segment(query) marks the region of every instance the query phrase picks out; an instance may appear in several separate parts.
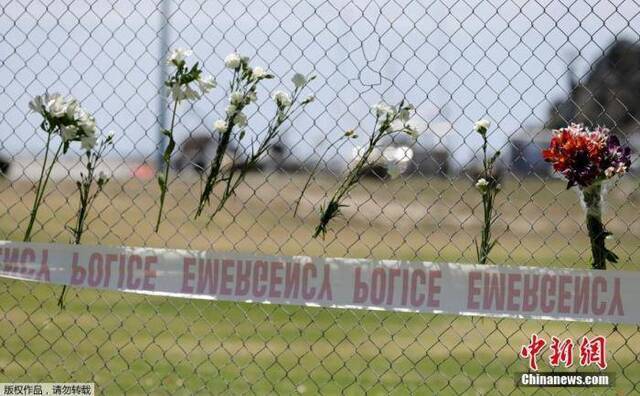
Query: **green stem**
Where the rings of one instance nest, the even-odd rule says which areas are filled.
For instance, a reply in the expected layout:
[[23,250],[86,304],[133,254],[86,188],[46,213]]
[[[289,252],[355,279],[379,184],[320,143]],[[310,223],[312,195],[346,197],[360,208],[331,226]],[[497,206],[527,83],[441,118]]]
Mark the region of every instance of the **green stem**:
[[[85,195],[81,189],[81,202],[79,210],[75,229],[74,230],[74,242],[76,245],[80,245],[83,232],[84,224],[87,212],[88,207],[87,200],[84,196],[88,196],[88,190]],[[64,298],[66,294],[67,289],[67,285],[63,285],[63,288],[58,300],[58,307],[62,310],[64,307]]]
[[601,205],[601,200],[602,188],[601,184],[596,184],[583,190],[583,197],[587,212],[586,217],[587,227],[591,245],[591,250],[593,259],[592,266],[593,269],[603,270],[606,269],[607,250],[605,244],[607,234],[602,222]]
[[[222,166],[223,159],[231,138],[232,131],[235,125],[234,122],[235,117],[238,113],[242,112],[245,106],[243,105],[237,107],[233,113],[226,116],[227,126],[218,143],[216,150],[215,156],[211,164],[211,168],[207,177],[204,188],[201,194],[195,216],[195,219],[199,217],[204,209],[205,205],[210,202],[210,196],[215,186],[221,181],[218,177]],[[242,77],[236,68],[230,84],[230,93],[240,89],[240,85]],[[251,86],[245,86],[243,93],[243,101],[247,94],[251,90]]]
[[30,220],[23,240],[26,242],[31,242],[32,232],[33,228],[42,199],[53,168],[54,167],[64,143],[60,144],[57,149],[46,173],[45,170],[47,168],[47,164],[51,134],[49,131],[48,135],[44,161],[36,191],[36,195],[31,213]]
[[272,146],[272,142],[278,135],[279,128],[287,121],[296,110],[305,108],[304,107],[293,108],[301,91],[297,89],[293,97],[291,105],[284,114],[277,114],[275,120],[269,123],[267,130],[267,134],[265,138],[260,144],[256,151],[252,150],[252,154],[247,161],[243,164],[237,177],[235,179],[233,170],[228,174],[225,190],[218,204],[207,222],[207,226],[212,222],[214,218],[224,207],[228,199],[232,196],[248,172],[257,164],[260,159]]
[[486,264],[491,248],[491,224],[493,220],[493,205],[495,196],[494,191],[496,187],[492,172],[492,163],[487,157],[488,140],[485,132],[483,135],[483,143],[482,147],[483,155],[483,177],[488,183],[486,190],[482,191],[483,213],[483,223],[481,233],[481,241],[478,253],[478,260],[480,264]]
[[327,148],[313,168],[298,198],[294,209],[293,216],[296,216],[299,205],[313,177],[324,157],[329,151],[332,148],[338,143],[341,139],[335,141],[329,146]]
[[[374,125],[374,131],[370,137],[367,149],[363,154],[354,168],[347,176],[340,185],[327,205],[324,209],[321,214],[320,222],[315,229],[313,236],[315,238],[322,234],[324,236],[326,232],[326,228],[331,219],[338,214],[341,206],[341,202],[344,196],[349,192],[362,176],[362,170],[367,163],[371,154],[379,142],[390,130],[382,125],[376,133],[376,128],[380,119],[376,116],[376,121]],[[385,123],[390,124],[392,120],[386,120]]]
[[[156,234],[159,231],[165,199],[167,189],[168,189],[169,180],[168,179],[169,175],[170,163],[170,153],[168,159],[163,156],[164,162],[164,181],[161,185],[161,190],[160,203],[155,229]],[[169,144],[174,146],[173,139],[173,133],[175,125],[176,114],[179,101],[175,99],[174,103],[173,112],[170,127],[169,139],[171,140]]]
[[195,216],[196,218],[200,216],[205,206],[209,202],[212,191],[215,186],[220,180],[218,177],[222,164],[223,159],[231,137],[231,133],[234,126],[233,119],[238,112],[234,112],[234,117],[229,117],[227,128],[223,134],[221,139],[217,147],[215,157],[206,181],[205,183],[205,187],[201,195],[198,207]]

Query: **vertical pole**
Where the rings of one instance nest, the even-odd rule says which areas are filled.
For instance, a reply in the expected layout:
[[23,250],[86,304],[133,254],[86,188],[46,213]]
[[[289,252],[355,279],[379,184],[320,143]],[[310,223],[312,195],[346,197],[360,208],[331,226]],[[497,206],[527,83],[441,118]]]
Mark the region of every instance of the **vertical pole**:
[[162,132],[167,126],[167,98],[165,91],[164,83],[167,77],[167,65],[164,58],[168,52],[168,30],[169,26],[170,0],[162,0],[161,7],[161,16],[159,32],[159,65],[158,86],[159,84],[158,116],[157,120],[158,126],[158,141],[155,159],[156,163],[156,170],[162,169],[163,165],[163,154],[166,144],[166,137]]

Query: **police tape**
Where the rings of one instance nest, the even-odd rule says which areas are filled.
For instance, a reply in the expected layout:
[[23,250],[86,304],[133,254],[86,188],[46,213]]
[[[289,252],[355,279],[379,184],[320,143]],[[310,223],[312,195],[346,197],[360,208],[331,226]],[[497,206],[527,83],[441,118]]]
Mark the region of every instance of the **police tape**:
[[0,240],[0,277],[80,287],[186,298],[341,308],[555,320],[640,324],[640,272],[581,270],[387,260],[339,258],[318,258],[303,256],[258,256],[236,253],[155,248],[26,243]]

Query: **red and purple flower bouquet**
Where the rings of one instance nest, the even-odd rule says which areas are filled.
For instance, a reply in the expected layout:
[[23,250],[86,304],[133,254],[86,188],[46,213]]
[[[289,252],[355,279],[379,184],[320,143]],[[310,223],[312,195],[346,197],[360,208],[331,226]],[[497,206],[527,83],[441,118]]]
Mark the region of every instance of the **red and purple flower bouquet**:
[[586,217],[593,258],[592,268],[597,269],[606,269],[606,261],[617,262],[617,256],[605,247],[606,237],[611,234],[606,231],[602,222],[602,212],[603,186],[604,182],[617,176],[626,173],[630,166],[630,149],[621,145],[619,139],[607,129],[599,127],[592,131],[586,128],[581,124],[571,124],[571,126],[554,131],[549,148],[543,151],[544,160],[552,164],[555,171],[561,173],[568,181],[567,188],[579,186],[587,213]]

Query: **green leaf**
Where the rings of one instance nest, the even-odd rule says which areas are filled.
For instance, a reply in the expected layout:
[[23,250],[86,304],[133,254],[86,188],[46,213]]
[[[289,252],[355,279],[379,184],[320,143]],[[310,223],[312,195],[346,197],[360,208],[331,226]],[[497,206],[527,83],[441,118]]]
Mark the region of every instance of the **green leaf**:
[[174,150],[176,145],[175,140],[171,138],[168,143],[163,155],[163,158],[166,163],[169,164],[173,150]]

